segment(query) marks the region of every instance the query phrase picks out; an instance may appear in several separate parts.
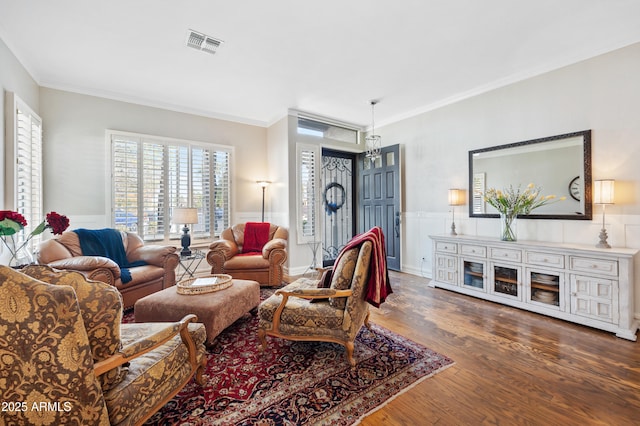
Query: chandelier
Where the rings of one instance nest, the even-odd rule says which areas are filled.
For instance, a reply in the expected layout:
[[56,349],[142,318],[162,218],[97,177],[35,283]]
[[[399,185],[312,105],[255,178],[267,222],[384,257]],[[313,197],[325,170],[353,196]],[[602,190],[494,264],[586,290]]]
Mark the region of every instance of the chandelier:
[[372,115],[372,123],[371,132],[365,139],[365,147],[366,149],[365,154],[366,158],[370,159],[372,163],[377,159],[381,157],[381,137],[375,134],[374,113],[374,108],[378,101],[373,100],[371,101]]

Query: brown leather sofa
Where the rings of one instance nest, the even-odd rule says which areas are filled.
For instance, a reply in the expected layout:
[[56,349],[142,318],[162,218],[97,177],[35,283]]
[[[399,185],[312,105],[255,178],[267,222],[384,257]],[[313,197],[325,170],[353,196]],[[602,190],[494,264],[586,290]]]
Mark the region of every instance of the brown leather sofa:
[[252,255],[243,255],[245,223],[241,223],[226,229],[221,233],[220,239],[211,243],[207,256],[207,261],[211,267],[211,274],[230,274],[233,278],[257,281],[262,286],[281,286],[283,282],[283,266],[287,258],[287,249],[288,229],[270,223],[269,232],[269,240],[264,246],[261,253]]
[[176,253],[176,246],[145,245],[142,239],[135,233],[120,231],[128,262],[145,261],[146,265],[132,267],[128,268],[131,274],[131,281],[123,283],[121,277],[121,271],[116,262],[108,258],[100,256],[83,256],[78,235],[72,231],[68,231],[55,238],[46,241],[41,244],[38,256],[38,262],[62,270],[68,270],[80,272],[89,279],[105,282],[116,287],[122,294],[124,309],[132,307],[138,299],[166,288],[172,286],[176,283],[176,275],[175,271],[179,262],[179,257]]

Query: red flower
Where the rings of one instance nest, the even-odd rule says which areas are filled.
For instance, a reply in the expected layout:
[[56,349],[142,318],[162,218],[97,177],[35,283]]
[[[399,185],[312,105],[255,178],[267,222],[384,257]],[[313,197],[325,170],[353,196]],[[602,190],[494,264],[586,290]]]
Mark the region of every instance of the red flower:
[[4,210],[0,211],[0,221],[5,220],[3,219],[8,219],[12,220],[17,223],[23,227],[27,226],[27,222],[23,215],[17,212],[7,210]]
[[65,216],[52,211],[46,215],[46,221],[48,225],[47,226],[51,228],[53,234],[56,235],[62,234],[69,226],[69,219]]

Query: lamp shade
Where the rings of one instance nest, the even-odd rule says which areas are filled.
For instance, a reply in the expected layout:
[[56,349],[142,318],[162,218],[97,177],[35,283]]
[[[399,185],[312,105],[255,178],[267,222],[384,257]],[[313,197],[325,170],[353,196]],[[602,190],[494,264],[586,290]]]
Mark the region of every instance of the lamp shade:
[[260,187],[265,188],[272,182],[264,180],[258,180],[260,181],[256,181],[256,182]]
[[450,206],[455,206],[462,205],[464,201],[463,198],[463,190],[459,189],[449,189],[448,192],[448,202]]
[[611,179],[606,179],[602,180],[594,180],[594,204],[614,204],[614,184],[615,180]]
[[198,208],[174,208],[173,211],[172,222],[175,224],[194,224],[198,223]]

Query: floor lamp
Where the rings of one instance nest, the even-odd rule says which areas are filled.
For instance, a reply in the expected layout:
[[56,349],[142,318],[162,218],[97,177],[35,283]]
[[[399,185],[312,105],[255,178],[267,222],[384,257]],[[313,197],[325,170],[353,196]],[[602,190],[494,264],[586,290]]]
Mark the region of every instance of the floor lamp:
[[594,204],[602,204],[602,227],[599,236],[599,241],[596,247],[599,248],[611,248],[607,241],[608,236],[605,227],[605,208],[609,203],[610,205],[614,204],[614,179],[606,179],[602,180],[594,180]]
[[264,180],[259,180],[261,181],[256,181],[258,185],[262,188],[262,212],[261,221],[264,222],[265,202],[265,193],[266,187],[272,182]]

